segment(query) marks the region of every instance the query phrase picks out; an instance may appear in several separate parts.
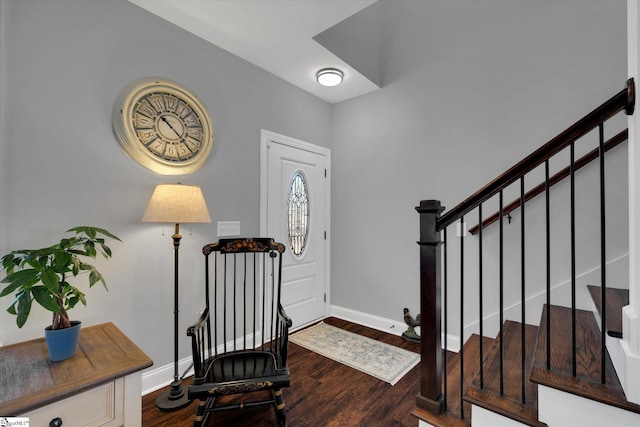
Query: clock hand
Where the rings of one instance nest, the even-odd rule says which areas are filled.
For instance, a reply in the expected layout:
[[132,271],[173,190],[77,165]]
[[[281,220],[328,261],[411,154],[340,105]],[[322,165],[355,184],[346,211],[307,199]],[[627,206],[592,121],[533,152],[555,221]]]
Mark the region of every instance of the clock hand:
[[178,137],[180,138],[181,136],[171,124],[166,118],[165,116],[161,116],[161,118]]

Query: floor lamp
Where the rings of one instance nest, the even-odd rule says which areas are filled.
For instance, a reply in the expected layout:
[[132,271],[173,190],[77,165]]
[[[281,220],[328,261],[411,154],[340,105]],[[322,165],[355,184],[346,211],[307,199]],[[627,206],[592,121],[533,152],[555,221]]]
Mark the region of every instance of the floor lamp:
[[179,231],[180,223],[210,223],[211,219],[200,187],[196,186],[177,184],[159,184],[155,189],[142,219],[143,222],[175,223],[175,232],[172,236],[174,251],[174,379],[169,389],[159,395],[155,402],[157,408],[161,411],[169,412],[184,408],[191,403],[182,385],[182,381],[178,375],[178,316],[179,310],[178,300],[179,278],[179,247],[182,236]]

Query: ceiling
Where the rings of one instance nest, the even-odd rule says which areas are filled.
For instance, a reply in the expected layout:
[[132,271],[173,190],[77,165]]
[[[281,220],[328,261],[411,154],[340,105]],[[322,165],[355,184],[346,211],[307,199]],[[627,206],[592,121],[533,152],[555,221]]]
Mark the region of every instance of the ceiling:
[[[371,17],[376,0],[140,0],[129,1],[174,24],[330,103],[337,103],[379,89],[381,82],[375,61],[376,47],[372,43],[370,19],[361,20],[360,28],[369,28],[368,33],[357,43],[345,43],[345,22],[349,17],[353,21],[356,15]],[[336,87],[323,87],[316,82],[315,75],[318,70],[327,67],[339,68],[345,75],[343,83]],[[363,59],[367,52],[372,59]]]

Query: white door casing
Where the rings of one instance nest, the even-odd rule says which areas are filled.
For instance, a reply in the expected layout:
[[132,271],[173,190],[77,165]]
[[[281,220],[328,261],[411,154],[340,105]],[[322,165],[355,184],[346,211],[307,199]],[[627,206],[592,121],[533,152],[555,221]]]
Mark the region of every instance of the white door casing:
[[[262,236],[271,237],[288,247],[283,256],[282,289],[282,303],[287,313],[292,318],[294,329],[324,317],[329,303],[329,260],[330,190],[330,150],[326,148],[267,131],[261,130],[260,232]],[[301,173],[306,181],[309,197],[309,233],[304,251],[298,257],[294,254],[289,242],[286,217],[288,192],[291,181],[296,172]]]

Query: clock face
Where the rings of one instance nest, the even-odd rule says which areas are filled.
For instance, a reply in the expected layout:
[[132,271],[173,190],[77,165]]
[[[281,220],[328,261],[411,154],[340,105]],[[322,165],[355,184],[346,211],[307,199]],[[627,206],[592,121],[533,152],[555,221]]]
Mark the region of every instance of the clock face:
[[209,117],[203,105],[193,93],[173,82],[156,78],[148,78],[134,81],[124,88],[114,105],[113,120],[114,133],[126,153],[144,166],[160,174],[173,175],[191,173],[198,169],[204,164],[213,144],[213,133]]

